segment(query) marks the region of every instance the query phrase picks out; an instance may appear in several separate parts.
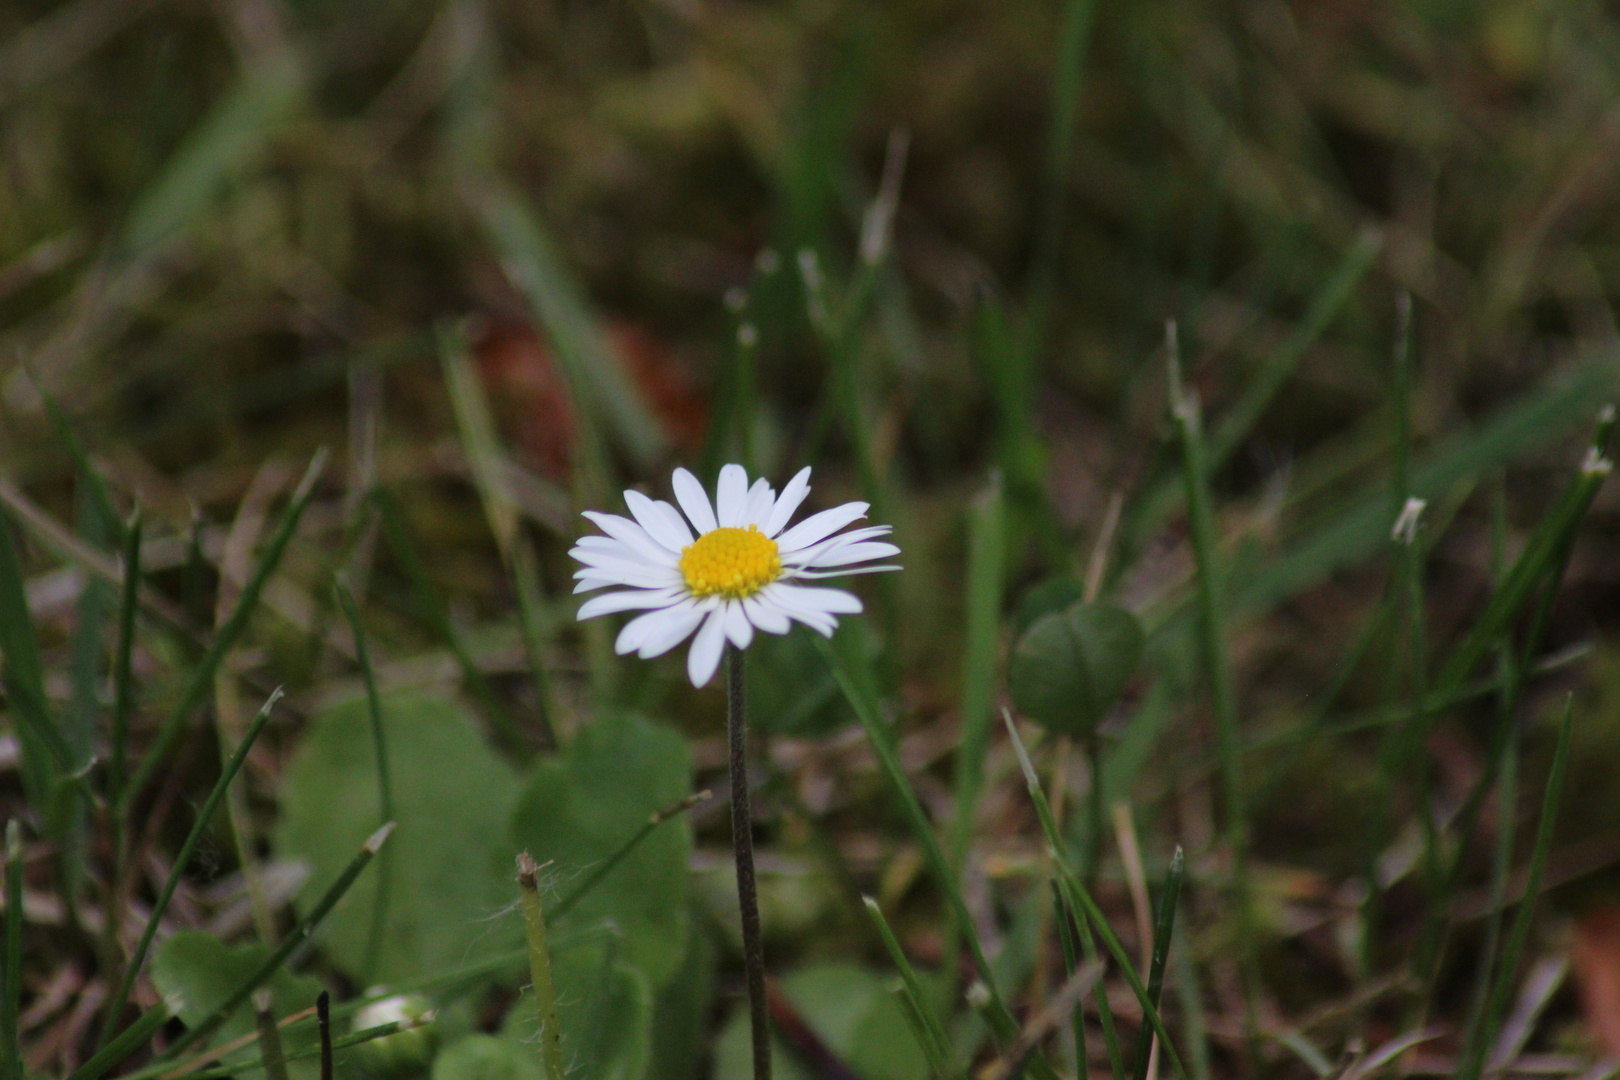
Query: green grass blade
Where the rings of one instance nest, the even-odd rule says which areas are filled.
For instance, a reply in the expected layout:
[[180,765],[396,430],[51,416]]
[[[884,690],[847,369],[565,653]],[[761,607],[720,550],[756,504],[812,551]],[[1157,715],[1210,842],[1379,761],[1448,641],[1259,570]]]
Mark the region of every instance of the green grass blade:
[[[354,1032],[331,1042],[331,1051],[343,1050],[372,1041],[386,1038],[397,1033],[422,1027],[432,1022],[432,1017],[417,1021],[395,1021]],[[201,1070],[185,1074],[185,1080],[227,1080],[240,1075],[245,1071],[258,1071],[264,1068],[263,1060],[250,1059],[211,1069]],[[284,1060],[289,1062],[306,1060],[318,1057],[323,1051],[318,1045],[286,1054]],[[130,1080],[134,1080],[142,1074],[130,1074]]]
[[84,484],[90,501],[97,510],[111,535],[112,542],[122,544],[124,537],[123,523],[115,508],[103,477],[90,459],[89,453],[63,410],[55,399],[40,383],[38,379],[34,379],[34,384],[41,397],[56,434],[74,462],[76,480]]
[[1343,309],[1383,246],[1381,233],[1365,229],[1314,296],[1304,316],[1261,364],[1259,370],[1236,402],[1227,410],[1209,439],[1208,465],[1213,470],[1220,469],[1249,435],[1278,393],[1292,376],[1305,353]]
[[1591,450],[1568,488],[1538,526],[1501,585],[1462,643],[1451,653],[1437,681],[1437,690],[1450,691],[1463,684],[1522,608],[1548,571],[1557,565],[1601,487],[1612,470],[1612,462],[1607,455],[1607,441],[1614,426],[1613,409],[1606,409],[1600,418]]
[[[1531,450],[1560,438],[1580,419],[1591,415],[1591,402],[1613,394],[1613,360],[1605,355],[1580,362],[1552,377],[1543,387],[1505,405],[1476,427],[1449,437],[1414,464],[1411,482],[1411,493],[1435,503],[1463,479],[1494,469]],[[1345,507],[1292,543],[1231,597],[1234,614],[1251,615],[1270,610],[1339,569],[1360,562],[1380,550],[1388,542],[1390,498],[1387,485],[1381,484],[1345,501]]]
[[1181,447],[1184,489],[1196,574],[1199,642],[1215,718],[1223,807],[1223,831],[1232,867],[1232,894],[1238,926],[1237,936],[1243,980],[1246,1030],[1253,1051],[1257,1029],[1253,945],[1253,915],[1247,865],[1248,834],[1242,775],[1242,750],[1235,688],[1225,641],[1228,617],[1213,502],[1209,486],[1210,462],[1205,445],[1197,396],[1181,386],[1179,350],[1173,322],[1168,328],[1169,373],[1172,421]]
[[[334,581],[334,593],[339,605],[350,626],[355,645],[357,661],[366,693],[376,767],[382,822],[395,820],[392,786],[382,708],[366,636],[352,591],[345,577],[340,574]],[[365,971],[373,971],[382,946],[381,936],[385,927],[387,907],[392,880],[392,849],[384,852],[375,896],[372,922],[366,957]]]
[[384,536],[400,568],[406,576],[421,615],[428,620],[455,658],[467,685],[483,707],[491,725],[510,747],[527,757],[532,753],[527,740],[507,707],[474,659],[470,650],[439,595],[413,541],[400,507],[390,491],[380,485],[372,491],[372,500],[378,510]]
[[23,1080],[25,1072],[21,1057],[19,1020],[21,995],[22,937],[24,894],[23,885],[23,853],[20,822],[14,818],[7,822],[5,837],[5,894],[6,898],[4,972],[3,996],[0,1000],[0,1035],[4,1040],[4,1046],[0,1047],[6,1076],[11,1080]]
[[[1003,717],[1025,778],[1026,786],[1047,841],[1048,849],[1070,905],[1080,911],[1102,939],[1107,950],[1136,995],[1143,1009],[1145,1019],[1157,1036],[1177,1080],[1186,1080],[1186,1073],[1179,1055],[1148,990],[1134,970],[1130,957],[1067,859],[1062,836],[1058,829],[1037,774],[1010,715],[1004,711]],[[1120,1067],[1119,1077],[1126,1075]]]
[[316,929],[382,847],[395,826],[390,821],[369,838],[360,851],[314,906],[258,968],[206,1017],[169,1046],[160,1057],[170,1061],[183,1050],[212,1034],[262,985],[278,971],[294,951],[312,938]]
[[1097,0],[1068,0],[1064,7],[1055,67],[1050,120],[1038,199],[1038,223],[1030,266],[1027,329],[1022,349],[1032,367],[1044,349],[1051,306],[1061,263],[1078,106],[1085,72],[1086,55],[1097,8]]
[[954,816],[950,824],[948,851],[953,872],[960,873],[970,843],[984,781],[984,764],[993,724],[992,702],[995,693],[1000,649],[1000,618],[1006,558],[1005,524],[1000,476],[993,475],[987,488],[969,509],[966,605],[966,639],[961,692],[961,731],[954,761]]
[[667,807],[652,813],[646,822],[569,892],[558,901],[546,915],[551,919],[558,919],[564,915],[603,880],[649,836],[662,824],[681,815],[712,796],[712,792],[706,789],[686,797]]
[[196,849],[210,825],[214,814],[282,696],[279,688],[272,693],[249,726],[197,815],[171,866],[169,874],[154,904],[137,945],[124,969],[121,981],[111,1000],[104,1018],[97,1047],[109,1045],[160,924]]
[[245,628],[269,579],[277,568],[315,491],[316,484],[325,468],[329,455],[324,448],[316,453],[283,513],[276,528],[242,590],[236,606],[210,642],[202,659],[191,674],[178,704],[165,720],[156,739],[135,771],[120,800],[119,813],[127,817],[133,802],[167,756],[192,713],[212,689],[214,678],[223,660]]
[[1189,1054],[1191,1073],[1194,1080],[1212,1080],[1213,1068],[1209,1048],[1208,1027],[1202,993],[1198,984],[1198,975],[1187,941],[1188,935],[1183,935],[1178,944],[1172,942],[1171,961],[1175,966],[1175,985],[1180,1001],[1185,1028],[1184,1035]]
[[126,256],[139,257],[189,228],[198,219],[233,175],[239,172],[263,150],[275,128],[293,113],[302,97],[303,74],[297,57],[288,52],[267,63],[247,67],[241,80],[214,105],[132,207],[119,245]]
[[266,1080],[288,1080],[288,1072],[281,1038],[273,1007],[273,997],[267,989],[262,988],[254,993],[252,1000],[257,1032],[257,1041],[261,1063],[266,1073]]
[[902,980],[902,998],[913,1016],[919,1043],[936,1074],[942,1077],[954,1075],[956,1071],[949,1066],[950,1041],[929,1003],[929,999],[915,970],[910,963],[876,901],[872,897],[863,896],[863,902]]
[[586,456],[600,472],[594,479],[605,486],[610,476],[605,455],[594,434],[596,422],[604,423],[616,443],[643,472],[650,469],[666,455],[670,445],[662,423],[645,401],[596,321],[585,296],[536,215],[513,190],[492,177],[483,177],[467,187],[485,236],[500,258],[518,291],[523,294],[552,345],[571,392],[581,435],[595,445],[586,449]]
[[509,565],[519,525],[518,509],[506,495],[501,479],[501,463],[504,457],[487,394],[469,355],[465,328],[461,325],[440,323],[436,331],[443,378],[456,420],[460,437],[487,520],[503,560]]
[[0,513],[0,653],[4,682],[23,755],[23,776],[28,788],[29,803],[36,807],[47,807],[58,770],[69,773],[76,769],[72,754],[53,717],[45,692],[43,667],[33,621],[27,603],[25,582],[9,514]]
[[555,712],[543,656],[544,620],[541,580],[534,554],[521,532],[519,507],[510,496],[502,477],[510,468],[501,443],[485,388],[469,356],[465,328],[459,325],[441,325],[438,330],[440,358],[446,387],[489,526],[513,584],[519,605],[519,619],[532,679],[535,684],[548,745],[557,745],[551,718]]
[[161,1001],[145,1012],[113,1040],[102,1047],[69,1076],[67,1080],[95,1080],[116,1066],[155,1035],[171,1017],[167,1007]]
[[1468,1050],[1457,1074],[1460,1080],[1477,1080],[1483,1068],[1487,1050],[1495,1041],[1509,1005],[1520,958],[1528,939],[1541,882],[1552,841],[1573,727],[1573,694],[1566,698],[1554,757],[1545,791],[1522,900],[1503,950],[1501,963],[1476,1041]]
[[[989,993],[986,1014],[1000,1041],[1007,1045],[1019,1035],[1019,1028],[996,987],[993,973],[956,880],[950,869],[933,828],[907,779],[887,726],[880,716],[876,702],[850,673],[844,661],[827,641],[818,636],[813,639],[866,732],[882,770],[916,838],[922,847],[925,859],[963,933],[979,976]],[[1042,1058],[1037,1057],[1031,1067],[1039,1080],[1051,1080],[1053,1074]]]
[[[1058,879],[1052,876],[1048,881],[1053,898],[1053,908],[1057,923],[1066,976],[1072,977],[1078,967],[1079,960],[1076,941],[1078,921],[1067,900],[1066,895]],[[1071,1013],[1071,1026],[1075,1052],[1076,1080],[1089,1080],[1089,1055],[1085,1031],[1083,1003],[1077,1003]],[[1099,1001],[1105,1001],[1106,994],[1099,994]],[[1122,1075],[1116,1073],[1116,1080],[1122,1080]],[[1114,1054],[1110,1052],[1110,1060],[1114,1061]]]
[[1511,728],[1495,766],[1498,810],[1497,831],[1492,857],[1488,887],[1490,911],[1476,965],[1475,983],[1464,1025],[1462,1045],[1471,1048],[1480,1046],[1480,1029],[1485,1017],[1506,908],[1507,886],[1517,825],[1518,801],[1518,738],[1510,714],[1502,718]]
[[108,799],[115,804],[121,799],[126,779],[130,717],[133,710],[134,688],[132,662],[137,620],[141,574],[141,545],[144,533],[144,516],[138,506],[124,529],[121,570],[123,578],[121,583],[113,673],[114,700],[111,723]]
[[[1155,1009],[1160,1003],[1165,972],[1175,921],[1177,905],[1184,877],[1185,861],[1181,847],[1177,846],[1166,874],[1160,897],[1155,924],[1147,990]],[[1144,1025],[1140,1033],[1134,1070],[1134,1080],[1145,1080],[1153,1041],[1151,1028]]]
[[[1307,352],[1352,297],[1355,288],[1371,266],[1382,243],[1376,234],[1365,231],[1314,295],[1306,313],[1279,345],[1261,361],[1257,372],[1238,400],[1234,402],[1208,441],[1207,468],[1219,471],[1250,433]],[[1181,507],[1185,493],[1175,480],[1167,479],[1152,487],[1131,515],[1129,527],[1125,531],[1124,546],[1136,550]]]

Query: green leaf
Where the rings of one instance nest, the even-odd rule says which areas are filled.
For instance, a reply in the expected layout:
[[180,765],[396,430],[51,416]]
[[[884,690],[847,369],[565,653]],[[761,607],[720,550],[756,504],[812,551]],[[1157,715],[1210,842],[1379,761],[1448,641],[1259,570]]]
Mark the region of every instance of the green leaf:
[[434,1061],[431,1072],[431,1080],[541,1080],[542,1071],[534,1049],[497,1036],[475,1033],[457,1042],[440,1053]]
[[1012,625],[1015,634],[1022,635],[1038,620],[1045,615],[1060,611],[1083,599],[1084,593],[1084,583],[1071,576],[1061,576],[1048,579],[1029,588],[1022,596],[1013,612]]
[[184,141],[156,179],[142,193],[130,211],[121,246],[126,254],[138,257],[189,228],[202,215],[217,194],[261,154],[275,129],[294,112],[302,100],[302,73],[297,57],[288,52],[265,64],[255,66],[217,102]]
[[648,1073],[649,1080],[695,1080],[708,1047],[709,1027],[720,951],[713,935],[695,925],[681,968],[655,998],[650,1037],[652,1052]]
[[[818,1038],[865,1080],[925,1080],[928,1065],[908,1026],[903,1008],[888,990],[886,980],[870,971],[842,964],[825,964],[802,969],[781,979],[781,989]],[[745,1005],[736,1009],[716,1044],[714,1077],[718,1080],[747,1080],[752,1075],[749,1023]],[[773,1075],[779,1080],[814,1080],[815,1076],[792,1052],[786,1051],[779,1031],[773,1051]]]
[[[325,948],[337,967],[365,982],[394,982],[434,974],[516,945],[520,928],[514,919],[492,924],[489,915],[509,904],[511,851],[505,829],[520,789],[515,770],[490,750],[469,715],[453,703],[406,691],[384,696],[381,709],[388,736],[397,828],[387,869],[394,877],[376,972],[363,970],[375,894],[384,866],[362,876],[326,921]],[[357,697],[315,715],[285,775],[282,797],[283,816],[274,838],[278,855],[308,860],[314,872],[298,899],[305,909],[323,893],[380,823],[375,753],[366,701]]]
[[[204,932],[184,931],[167,938],[155,953],[150,974],[168,1009],[190,1028],[201,1022],[264,962],[270,951],[265,945],[229,946]],[[313,978],[295,976],[283,968],[265,984],[271,990],[275,1015],[282,1017],[312,1007],[323,986]],[[236,1011],[216,1033],[221,1044],[256,1029],[251,1009],[245,1005]],[[290,1050],[313,1042],[314,1032],[306,1025],[286,1031]]]
[[[568,892],[568,883],[617,851],[655,813],[690,793],[691,762],[686,742],[677,732],[631,714],[611,714],[600,717],[578,734],[565,753],[538,765],[512,819],[513,847],[530,852],[553,876],[558,893]],[[559,921],[561,926],[583,926],[610,920],[623,933],[622,956],[626,962],[641,969],[654,988],[663,986],[679,966],[687,946],[689,921],[687,865],[691,846],[690,828],[683,816],[657,828]]]
[[1090,733],[1120,699],[1141,658],[1145,635],[1135,617],[1122,609],[1105,603],[1078,604],[1038,618],[1018,643],[1009,665],[1009,690],[1019,711],[1056,734],[1080,735]]
[[[558,999],[558,1018],[564,1054],[571,1074],[589,1080],[644,1080],[650,1059],[653,998],[651,986],[641,970],[618,961],[623,952],[621,943],[610,938],[601,944],[558,952],[552,958]],[[523,997],[513,1004],[503,1024],[502,1036],[532,1050],[539,1063],[537,1022],[531,998]]]

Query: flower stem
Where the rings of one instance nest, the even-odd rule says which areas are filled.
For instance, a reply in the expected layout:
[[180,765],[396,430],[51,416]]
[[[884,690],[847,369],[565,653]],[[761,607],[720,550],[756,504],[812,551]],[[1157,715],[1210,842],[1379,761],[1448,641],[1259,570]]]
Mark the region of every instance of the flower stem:
[[772,1068],[768,1009],[765,982],[764,957],[756,888],[747,769],[745,659],[743,651],[728,643],[726,655],[728,687],[728,727],[733,844],[735,856],[744,956],[751,1020],[754,1080],[770,1080]]

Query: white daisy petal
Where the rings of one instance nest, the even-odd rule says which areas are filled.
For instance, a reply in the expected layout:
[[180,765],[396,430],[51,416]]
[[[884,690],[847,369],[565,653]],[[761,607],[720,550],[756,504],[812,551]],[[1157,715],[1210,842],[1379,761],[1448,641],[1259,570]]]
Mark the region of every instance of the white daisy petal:
[[820,557],[846,545],[888,535],[893,529],[889,526],[869,526],[836,535],[820,543],[783,557],[783,564],[789,566],[804,566],[813,565]]
[[740,601],[733,600],[726,603],[723,609],[726,636],[738,649],[746,649],[753,639],[754,628],[747,615],[743,605]]
[[639,524],[621,516],[586,510],[583,515],[611,537],[618,540],[650,562],[656,564],[674,565],[676,560],[670,549],[654,540]]
[[693,535],[678,511],[667,502],[652,499],[637,491],[628,490],[624,493],[628,508],[642,528],[659,544],[677,554],[693,542]]
[[762,477],[757,479],[748,492],[740,524],[743,528],[751,524],[762,529],[771,514],[775,500],[775,494],[768,481]]
[[802,602],[796,594],[805,591],[777,582],[761,592],[758,596],[764,605],[779,611],[782,615],[805,624],[826,636],[830,636],[837,624],[836,618],[818,607]]
[[740,527],[744,525],[743,514],[748,492],[747,473],[741,465],[727,464],[720,472],[716,492],[716,516],[720,527]]
[[676,468],[672,479],[674,491],[678,502],[696,532],[700,535],[718,527],[712,507],[702,485],[694,475],[684,468]]
[[624,565],[649,569],[667,568],[673,564],[667,559],[652,561],[645,558],[637,551],[614,541],[610,541],[611,546],[576,547],[569,554],[577,561],[586,566],[613,566]]
[[791,611],[794,607],[827,615],[858,614],[863,611],[862,601],[855,595],[846,591],[832,588],[799,586],[778,582],[769,587],[773,597]]
[[859,542],[833,547],[812,561],[801,565],[814,568],[845,566],[860,562],[889,557],[899,554],[900,549],[892,543],[878,542]]
[[694,687],[702,687],[710,681],[720,661],[725,640],[725,617],[723,608],[710,613],[695,637],[688,654],[688,676]]
[[683,585],[679,572],[671,568],[665,569],[629,564],[600,567],[593,566],[584,568],[573,575],[576,580],[582,582],[600,582],[604,584],[619,585],[641,588],[669,588]]
[[617,638],[615,645],[616,652],[621,655],[641,650],[650,642],[667,641],[663,648],[648,655],[656,655],[671,648],[689,633],[701,616],[695,601],[688,600],[680,603],[644,614],[626,623]]
[[780,608],[764,601],[757,595],[743,599],[741,603],[746,615],[755,628],[761,631],[779,635],[788,633],[791,627],[790,619]]
[[773,538],[782,530],[808,494],[811,468],[806,466],[790,480],[776,500],[768,518],[761,528],[766,535]]
[[637,655],[643,659],[649,659],[663,654],[685,640],[711,610],[711,606],[701,601],[694,601],[690,607],[683,606],[676,617],[647,637],[640,645]]
[[846,525],[865,516],[870,504],[856,501],[829,509],[813,515],[786,532],[777,541],[780,551],[791,553],[818,543]]
[[679,601],[682,595],[681,591],[676,589],[656,589],[652,590],[634,589],[601,595],[593,598],[582,605],[577,614],[577,619],[581,621],[602,615],[632,610],[667,607]]

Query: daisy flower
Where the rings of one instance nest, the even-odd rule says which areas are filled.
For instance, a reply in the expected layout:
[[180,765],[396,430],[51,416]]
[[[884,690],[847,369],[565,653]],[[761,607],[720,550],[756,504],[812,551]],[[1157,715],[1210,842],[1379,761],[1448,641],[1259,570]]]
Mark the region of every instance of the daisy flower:
[[696,632],[688,657],[688,674],[694,686],[705,685],[715,672],[727,641],[739,649],[748,648],[756,630],[785,635],[794,620],[830,637],[839,615],[860,613],[862,602],[850,592],[800,583],[850,574],[900,569],[893,565],[860,565],[899,554],[897,546],[879,539],[892,531],[885,524],[841,531],[867,514],[867,502],[851,502],[817,513],[788,529],[789,521],[809,494],[810,467],[803,468],[778,495],[762,477],[750,486],[743,466],[729,463],[720,472],[714,504],[694,474],[681,467],[673,473],[673,489],[681,510],[630,489],[623,493],[633,519],[591,511],[583,514],[607,535],[583,536],[569,554],[584,566],[576,574],[576,594],[612,586],[624,587],[587,600],[577,613],[580,620],[618,612],[644,611],[622,627],[615,651],[650,658],[665,653]]

